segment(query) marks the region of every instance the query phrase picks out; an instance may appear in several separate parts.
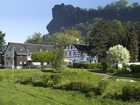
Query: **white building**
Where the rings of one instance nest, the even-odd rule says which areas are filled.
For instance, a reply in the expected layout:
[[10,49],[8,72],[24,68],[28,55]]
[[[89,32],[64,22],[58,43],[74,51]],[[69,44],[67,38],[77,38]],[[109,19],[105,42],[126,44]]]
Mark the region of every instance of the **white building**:
[[96,56],[92,57],[90,53],[90,49],[89,46],[80,44],[70,44],[66,46],[64,50],[65,56],[65,58],[71,61],[70,63],[69,61],[69,65],[72,65],[73,62],[82,62],[97,63],[98,61],[98,57]]

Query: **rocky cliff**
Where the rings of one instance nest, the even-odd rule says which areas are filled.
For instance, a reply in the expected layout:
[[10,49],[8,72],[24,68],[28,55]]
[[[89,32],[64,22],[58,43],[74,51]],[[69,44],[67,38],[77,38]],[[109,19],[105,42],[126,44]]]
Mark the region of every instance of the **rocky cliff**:
[[124,21],[139,21],[140,19],[140,12],[139,14],[140,9],[140,5],[135,6],[131,6],[123,8],[111,7],[106,6],[105,8],[96,10],[94,9],[82,9],[78,7],[74,7],[71,5],[66,5],[63,4],[59,5],[55,5],[52,10],[52,14],[53,18],[47,26],[47,29],[50,34],[51,34],[60,30],[64,28],[67,28],[75,25],[79,23],[83,23],[87,22],[90,23],[96,18],[102,18],[106,20],[115,20],[113,19]]

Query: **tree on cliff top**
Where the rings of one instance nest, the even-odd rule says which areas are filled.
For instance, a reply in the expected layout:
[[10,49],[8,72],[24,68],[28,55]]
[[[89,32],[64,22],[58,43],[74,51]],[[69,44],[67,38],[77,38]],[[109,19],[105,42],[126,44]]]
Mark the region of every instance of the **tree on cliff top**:
[[80,44],[82,42],[83,44],[83,40],[82,39],[79,31],[72,29],[67,29],[69,30],[65,30],[62,32],[57,32],[52,35],[49,36],[46,42],[48,44],[57,44],[64,45],[64,46],[70,43],[77,43],[78,40]]
[[25,43],[38,44],[42,44],[43,42],[42,34],[40,32],[36,32],[31,36],[29,36],[25,42]]

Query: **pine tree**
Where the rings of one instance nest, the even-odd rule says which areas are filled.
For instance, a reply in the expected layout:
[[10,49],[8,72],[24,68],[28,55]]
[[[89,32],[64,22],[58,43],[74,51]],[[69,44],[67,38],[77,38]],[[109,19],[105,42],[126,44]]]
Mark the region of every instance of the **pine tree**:
[[132,29],[130,29],[128,33],[129,33],[129,49],[131,58],[130,59],[131,62],[135,62],[138,61],[138,44],[136,35]]

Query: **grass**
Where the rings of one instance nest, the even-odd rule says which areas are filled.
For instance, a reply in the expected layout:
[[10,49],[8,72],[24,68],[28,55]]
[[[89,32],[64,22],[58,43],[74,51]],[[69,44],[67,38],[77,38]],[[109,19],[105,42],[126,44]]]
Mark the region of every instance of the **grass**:
[[[110,91],[115,91],[120,92],[123,86],[129,83],[127,82],[114,82],[116,81],[112,80],[112,77],[107,75],[101,75],[90,72],[86,70],[74,69],[70,69],[68,68],[66,69],[60,73],[46,72],[40,72],[42,71],[36,69],[32,70],[0,70],[0,105],[139,105],[140,103],[140,102],[124,102],[120,100],[104,99],[103,100],[102,96],[95,96],[91,98],[85,97],[85,94],[82,93],[77,91],[68,91],[57,89],[48,88],[38,87],[34,87],[31,85],[22,85],[18,83],[14,82],[17,81],[20,77],[20,79],[27,76],[44,75],[48,75],[57,74],[61,76],[62,77],[62,81],[61,84],[65,84],[70,82],[81,81],[95,85],[97,85],[100,80],[105,79],[107,78],[110,83],[109,84],[104,94]],[[139,82],[136,82],[137,85],[139,85]]]

